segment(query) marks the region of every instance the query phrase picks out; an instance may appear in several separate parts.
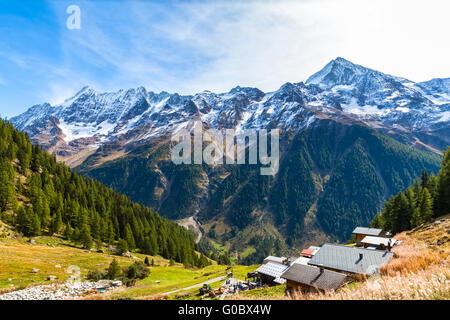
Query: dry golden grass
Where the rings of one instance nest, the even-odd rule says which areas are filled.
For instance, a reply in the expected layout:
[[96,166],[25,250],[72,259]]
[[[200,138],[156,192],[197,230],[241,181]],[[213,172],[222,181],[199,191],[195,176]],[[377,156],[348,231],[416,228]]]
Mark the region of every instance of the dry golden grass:
[[419,272],[435,266],[445,267],[445,266],[449,267],[449,255],[444,250],[440,250],[430,247],[425,244],[415,241],[410,237],[402,234],[396,237],[396,238],[404,242],[400,246],[393,247],[394,258],[386,265],[381,268],[381,274],[384,275],[391,276],[415,274]]
[[142,300],[166,300],[168,299],[168,295],[164,294],[158,294],[154,295],[142,298]]

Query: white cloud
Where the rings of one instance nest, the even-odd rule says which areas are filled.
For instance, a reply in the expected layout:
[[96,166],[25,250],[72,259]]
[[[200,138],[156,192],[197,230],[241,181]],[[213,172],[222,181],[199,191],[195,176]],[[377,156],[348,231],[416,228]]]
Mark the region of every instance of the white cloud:
[[[226,91],[237,85],[258,87],[263,90],[274,90],[287,81],[295,82],[302,81],[325,65],[330,60],[340,56],[359,64],[416,81],[421,81],[436,77],[450,77],[450,43],[447,39],[450,21],[447,17],[450,8],[447,0],[437,1],[399,0],[395,1],[327,0],[310,1],[188,2],[173,3],[169,5],[141,2],[128,2],[124,4],[109,2],[92,5],[86,2],[81,4],[83,26],[79,33],[67,31],[61,40],[68,62],[75,56],[89,63],[83,73],[83,81],[97,82],[104,89],[143,85],[152,90],[162,90],[192,93],[205,89],[216,91]],[[101,68],[109,65],[117,71],[103,76],[90,74],[89,68]],[[73,76],[81,74],[80,70],[75,70]]]

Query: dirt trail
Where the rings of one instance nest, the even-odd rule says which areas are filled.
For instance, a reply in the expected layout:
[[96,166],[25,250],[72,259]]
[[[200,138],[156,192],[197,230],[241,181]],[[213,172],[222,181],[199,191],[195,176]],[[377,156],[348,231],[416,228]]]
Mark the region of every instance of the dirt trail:
[[210,284],[218,281],[222,281],[226,279],[227,277],[225,276],[221,276],[223,277],[219,277],[208,280],[195,285],[179,289],[163,293],[161,294],[166,295],[167,295],[182,291],[185,291],[193,289],[202,287],[205,284]]

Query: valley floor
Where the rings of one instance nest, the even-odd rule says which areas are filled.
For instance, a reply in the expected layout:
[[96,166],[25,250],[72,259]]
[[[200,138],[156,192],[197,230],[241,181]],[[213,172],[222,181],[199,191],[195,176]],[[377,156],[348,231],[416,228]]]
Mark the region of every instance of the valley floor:
[[[170,299],[185,295],[187,290],[191,294],[193,299],[197,299],[198,288],[205,283],[209,283],[217,287],[222,283],[228,271],[232,271],[243,280],[247,272],[255,270],[258,266],[235,266],[228,270],[226,266],[214,264],[201,269],[186,269],[182,264],[169,265],[169,261],[159,256],[148,256],[133,252],[134,258],[123,257],[107,253],[100,253],[95,250],[87,251],[74,246],[68,242],[56,237],[34,237],[34,243],[29,243],[27,238],[0,239],[0,294],[31,287],[52,284],[63,287],[63,283],[79,269],[82,280],[89,270],[106,269],[114,258],[118,261],[120,266],[124,267],[129,265],[136,259],[143,261],[147,256],[155,265],[150,267],[151,272],[149,277],[138,281],[134,287],[122,287],[100,294],[87,296],[83,299],[153,299],[162,297]],[[52,280],[48,281],[49,276],[52,276]]]

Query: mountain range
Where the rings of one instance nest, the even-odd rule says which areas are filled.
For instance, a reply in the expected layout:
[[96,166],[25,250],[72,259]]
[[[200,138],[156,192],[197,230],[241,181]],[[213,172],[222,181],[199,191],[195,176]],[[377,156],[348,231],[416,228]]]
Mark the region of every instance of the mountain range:
[[[74,169],[97,179],[116,190],[172,219],[184,219],[199,229],[204,238],[238,251],[251,247],[257,255],[259,240],[271,237],[284,240],[273,244],[273,248],[290,248],[320,241],[347,240],[355,225],[368,224],[388,197],[407,187],[424,170],[435,174],[438,170],[442,152],[450,143],[450,79],[436,79],[418,83],[357,65],[342,58],[336,58],[304,82],[283,84],[278,90],[266,93],[256,88],[236,87],[226,93],[201,92],[193,95],[170,94],[166,92],[154,93],[142,87],[103,93],[87,86],[60,105],[41,104],[33,106],[24,113],[11,119],[15,127],[27,133],[33,142],[41,145]],[[279,174],[272,177],[260,176],[257,165],[228,165],[218,166],[196,165],[175,165],[170,161],[171,135],[175,130],[192,127],[194,121],[202,121],[204,128],[245,130],[279,128],[282,134],[280,144],[281,157]]]

